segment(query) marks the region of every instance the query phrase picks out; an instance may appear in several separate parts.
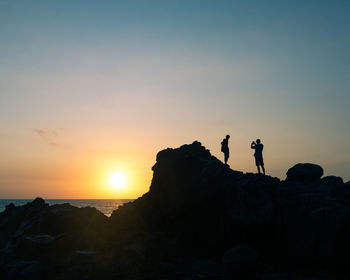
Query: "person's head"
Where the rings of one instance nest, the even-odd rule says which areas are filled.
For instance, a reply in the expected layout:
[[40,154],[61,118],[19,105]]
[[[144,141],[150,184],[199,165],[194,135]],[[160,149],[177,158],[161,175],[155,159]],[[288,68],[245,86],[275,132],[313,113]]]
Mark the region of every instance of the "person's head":
[[257,144],[260,144],[261,142],[260,138],[259,140],[258,138],[256,141]]
[[230,135],[226,135],[226,139],[229,139],[230,137]]

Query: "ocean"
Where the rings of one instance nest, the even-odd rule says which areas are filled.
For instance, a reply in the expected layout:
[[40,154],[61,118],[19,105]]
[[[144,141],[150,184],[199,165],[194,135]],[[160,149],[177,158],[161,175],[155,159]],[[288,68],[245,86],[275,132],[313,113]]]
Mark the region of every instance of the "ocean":
[[[135,199],[45,199],[45,202],[49,204],[49,205],[58,204],[68,203],[74,206],[79,207],[88,207],[86,206],[94,207],[104,214],[109,217],[112,213],[117,208],[125,203],[133,201]],[[33,199],[0,199],[0,213],[5,210],[6,205],[13,203],[17,206],[23,205],[29,202],[33,201]]]

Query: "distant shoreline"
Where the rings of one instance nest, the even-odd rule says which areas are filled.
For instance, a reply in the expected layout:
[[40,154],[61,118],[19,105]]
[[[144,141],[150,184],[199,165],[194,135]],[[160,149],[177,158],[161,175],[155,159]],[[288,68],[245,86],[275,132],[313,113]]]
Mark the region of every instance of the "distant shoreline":
[[[134,199],[45,199],[45,202],[49,204],[49,205],[69,203],[73,206],[80,207],[94,207],[105,215],[110,216],[112,212],[122,205],[129,202],[136,200]],[[0,199],[0,213],[4,211],[7,205],[12,203],[16,206],[21,206],[33,201],[35,198],[31,199]]]

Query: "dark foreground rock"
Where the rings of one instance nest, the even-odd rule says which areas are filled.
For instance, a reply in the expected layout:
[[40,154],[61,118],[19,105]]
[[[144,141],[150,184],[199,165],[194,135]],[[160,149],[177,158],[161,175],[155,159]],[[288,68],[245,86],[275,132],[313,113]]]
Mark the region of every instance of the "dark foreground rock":
[[287,171],[287,181],[319,181],[322,176],[324,172],[322,167],[318,165],[309,163],[299,163],[294,166]]
[[309,164],[298,164],[288,171],[286,181],[257,174],[245,174],[230,169],[213,156],[198,142],[175,149],[167,149],[158,153],[156,163],[153,168],[154,174],[149,192],[138,199],[119,208],[109,219],[93,208],[77,208],[67,204],[49,206],[40,198],[20,208],[10,204],[0,216],[0,279],[242,279],[349,279],[350,261],[347,256],[350,249],[350,183],[344,184],[341,178],[333,176],[321,178],[323,170],[320,166]]

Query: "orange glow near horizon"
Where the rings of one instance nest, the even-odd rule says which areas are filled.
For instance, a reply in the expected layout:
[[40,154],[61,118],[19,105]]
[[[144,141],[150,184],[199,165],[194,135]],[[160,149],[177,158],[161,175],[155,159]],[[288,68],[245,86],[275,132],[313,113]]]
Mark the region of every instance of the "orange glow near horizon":
[[[205,135],[206,132],[204,128],[191,131],[185,131],[186,135],[178,135],[174,132],[169,132],[166,136],[150,134],[136,136],[127,134],[122,137],[115,137],[110,131],[106,133],[100,132],[99,137],[95,137],[97,128],[91,127],[91,133],[77,131],[76,135],[71,136],[68,130],[61,134],[58,144],[54,146],[39,141],[35,137],[31,138],[19,137],[7,142],[1,151],[4,158],[0,162],[0,198],[27,199],[38,197],[49,199],[136,199],[148,191],[151,183],[153,173],[151,168],[155,163],[157,152],[168,147],[176,148],[185,143],[190,143],[197,139],[210,150],[212,154],[222,160],[219,144],[228,131],[219,129],[202,140],[195,135]],[[294,135],[285,135],[293,145],[294,149],[301,152],[292,154],[288,157],[284,156],[286,139],[282,140],[274,138],[274,131],[267,131],[266,135],[260,134],[266,149],[264,155],[269,168],[267,173],[284,179],[286,170],[296,163],[306,161],[315,157],[311,151],[303,150],[301,141]],[[256,172],[252,152],[247,146],[246,139],[256,139],[250,135],[234,135],[229,143],[232,153],[229,163],[232,169],[248,172]],[[325,168],[326,174],[338,174],[319,159],[314,161]],[[84,142],[84,138],[90,140]]]
[[90,165],[85,168],[85,171],[82,175],[85,182],[79,189],[81,194],[85,194],[84,196],[95,198],[118,198],[133,199],[138,197],[148,191],[152,175],[151,170],[144,171],[144,166],[145,164],[144,159],[141,160],[130,156],[126,157],[120,155],[115,158],[107,156],[96,159]]

